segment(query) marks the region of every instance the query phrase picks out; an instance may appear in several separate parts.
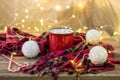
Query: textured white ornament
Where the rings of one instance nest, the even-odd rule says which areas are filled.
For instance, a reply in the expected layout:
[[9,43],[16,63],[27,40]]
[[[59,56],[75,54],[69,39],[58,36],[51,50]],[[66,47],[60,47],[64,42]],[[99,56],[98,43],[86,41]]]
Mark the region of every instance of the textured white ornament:
[[38,42],[32,41],[27,41],[23,44],[22,49],[23,55],[29,58],[32,58],[37,56],[40,51],[39,46],[37,43]]
[[94,45],[99,43],[101,36],[99,32],[100,31],[94,30],[96,29],[93,29],[89,30],[86,34],[86,40],[89,44],[93,44]]
[[89,53],[89,58],[93,64],[97,65],[101,65],[105,62],[106,62],[108,55],[108,54],[105,48],[101,46],[96,46],[92,48]]

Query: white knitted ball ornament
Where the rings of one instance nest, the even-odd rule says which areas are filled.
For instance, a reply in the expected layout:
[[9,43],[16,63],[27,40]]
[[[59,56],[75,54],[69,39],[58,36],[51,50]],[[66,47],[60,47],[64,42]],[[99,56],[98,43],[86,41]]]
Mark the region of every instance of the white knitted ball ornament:
[[92,45],[97,44],[98,44],[100,40],[101,36],[99,32],[100,31],[94,30],[96,29],[93,29],[89,30],[86,34],[86,41],[90,44],[94,44]]
[[89,53],[89,58],[92,63],[96,65],[101,65],[106,62],[108,55],[108,54],[105,48],[101,46],[96,46],[92,48]]
[[23,55],[29,58],[32,58],[37,56],[40,51],[39,46],[37,43],[38,42],[32,41],[27,41],[23,44],[22,49]]

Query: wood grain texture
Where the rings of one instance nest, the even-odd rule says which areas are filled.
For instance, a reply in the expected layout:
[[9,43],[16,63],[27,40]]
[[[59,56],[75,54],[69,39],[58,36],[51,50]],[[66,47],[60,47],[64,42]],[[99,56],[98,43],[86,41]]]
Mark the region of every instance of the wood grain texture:
[[[0,56],[0,80],[9,80],[7,79],[12,80],[35,80],[38,74],[34,75],[26,74],[20,73],[22,72],[16,73],[12,73],[7,71],[8,62],[9,61]],[[103,72],[98,74],[92,74],[78,75],[80,76],[76,79],[83,80],[114,80],[112,79],[117,80],[119,80],[120,78],[120,65],[116,65],[116,69],[112,71]],[[39,58],[31,59],[30,59],[23,57],[14,57],[14,60],[20,63],[23,63],[27,61],[28,62],[31,64],[35,63]],[[59,76],[59,80],[68,80],[66,79],[71,80],[75,80],[76,77],[74,73],[74,75],[67,75],[67,73],[60,73]],[[41,77],[38,77],[39,80],[52,80],[54,79],[50,76],[45,76]],[[116,59],[120,59],[120,58],[117,57],[120,56],[120,54],[117,53],[116,55]]]

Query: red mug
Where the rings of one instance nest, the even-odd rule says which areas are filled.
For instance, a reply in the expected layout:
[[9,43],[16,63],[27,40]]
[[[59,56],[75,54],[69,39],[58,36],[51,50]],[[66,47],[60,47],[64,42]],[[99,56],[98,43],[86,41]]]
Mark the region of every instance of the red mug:
[[74,31],[72,29],[60,28],[53,28],[55,29],[51,29],[49,32],[49,42],[50,52],[52,52],[60,50],[64,50],[73,46],[74,39],[73,35]]

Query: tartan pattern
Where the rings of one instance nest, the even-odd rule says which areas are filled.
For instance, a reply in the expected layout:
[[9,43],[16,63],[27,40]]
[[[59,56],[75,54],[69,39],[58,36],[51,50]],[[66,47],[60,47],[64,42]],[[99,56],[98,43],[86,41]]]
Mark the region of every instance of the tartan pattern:
[[16,28],[8,27],[7,30],[6,34],[0,34],[0,54],[4,54],[14,52],[18,53],[15,55],[18,56],[23,56],[21,49],[23,44],[25,44],[23,43],[29,40],[30,40],[31,37],[31,41],[32,40],[36,39],[34,40],[38,42],[36,43],[38,43],[40,47],[44,47],[40,49],[42,49],[41,52],[43,51],[44,53],[46,51],[48,43],[46,42],[49,42],[45,39],[48,39],[48,34],[46,32],[40,35],[39,38],[36,36],[32,35],[28,33],[26,33]]
[[[105,65],[99,66],[93,66],[93,64],[87,59],[89,51],[90,51],[91,47],[94,47],[90,45],[85,42],[85,34],[83,33],[79,33],[78,35],[78,33],[74,35],[74,46],[68,49],[54,52],[52,53],[47,54],[39,59],[32,67],[28,68],[23,68],[20,70],[24,72],[24,73],[28,72],[26,73],[34,74],[40,72],[41,75],[48,74],[54,75],[55,79],[56,78],[56,74],[58,74],[60,72],[66,71],[68,72],[73,70],[74,72],[75,68],[75,67],[72,66],[70,62],[70,60],[73,60],[77,55],[76,62],[84,57],[82,56],[86,54],[87,55],[84,59],[84,65],[85,69],[83,73],[94,73],[106,71],[111,70],[113,70],[115,67],[112,62],[113,61],[103,64]],[[113,51],[114,49],[111,45],[100,42],[99,45],[103,46],[105,48],[110,51]]]
[[[49,52],[49,37],[47,32],[45,32],[38,36],[35,36],[28,33],[26,33],[16,28],[14,28],[8,27],[6,34],[0,34],[0,54],[5,54],[14,51],[16,51],[17,54],[15,55],[22,56],[23,56],[21,49],[23,44],[31,38],[31,40],[33,40],[37,42],[40,48],[41,54],[38,56],[41,56],[39,60],[33,65],[27,68],[25,67],[21,68],[21,71],[25,73],[32,73],[30,74],[40,73],[42,75],[46,74],[50,74],[55,77],[54,79],[56,80],[57,78],[57,74],[60,72],[66,71],[69,72],[73,71],[74,72],[76,68],[71,64],[70,60],[72,60],[76,57],[75,62],[79,62],[78,61],[83,59],[83,65],[84,69],[83,73],[96,73],[105,71],[112,70],[116,67],[115,66],[114,64],[120,64],[120,61],[116,61],[108,58],[108,61],[104,64],[100,66],[96,66],[91,63],[89,59],[88,61],[88,54],[92,46],[86,43],[85,38],[86,33],[75,33],[74,36],[74,44],[71,48],[64,50],[57,51],[50,53]],[[98,44],[100,45],[107,49],[109,53],[113,53],[112,51],[115,49],[111,45],[101,42]]]
[[0,41],[5,41],[6,39],[6,34],[0,34]]

